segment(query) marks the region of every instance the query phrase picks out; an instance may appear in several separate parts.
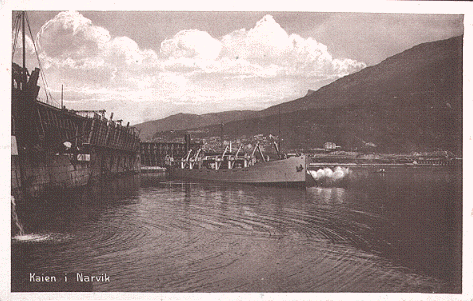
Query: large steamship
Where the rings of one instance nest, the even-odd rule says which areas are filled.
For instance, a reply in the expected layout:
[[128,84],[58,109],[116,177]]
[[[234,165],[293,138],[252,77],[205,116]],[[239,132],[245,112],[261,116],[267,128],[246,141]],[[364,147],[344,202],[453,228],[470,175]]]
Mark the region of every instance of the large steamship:
[[121,120],[113,121],[113,113],[107,120],[104,110],[98,111],[80,111],[68,110],[63,106],[57,107],[38,100],[40,68],[35,68],[30,74],[25,65],[25,26],[27,21],[26,12],[20,12],[17,16],[16,22],[21,25],[23,37],[23,67],[12,62],[12,109],[11,138],[12,144],[11,181],[11,190],[13,196],[37,197],[47,192],[79,187],[106,177],[126,173],[138,173],[140,165],[139,152],[140,142],[138,134],[134,128],[128,125],[123,125]]
[[186,135],[187,157],[166,164],[170,175],[173,178],[192,180],[200,180],[249,184],[258,184],[284,186],[305,186],[307,176],[307,157],[299,154],[290,155],[286,155],[280,152],[279,144],[274,143],[278,157],[276,160],[270,160],[262,151],[258,143],[253,149],[253,151],[248,153],[244,151],[241,145],[236,149],[232,149],[231,145],[226,147],[221,153],[204,151],[202,148],[196,150],[189,148],[190,142],[190,135]]

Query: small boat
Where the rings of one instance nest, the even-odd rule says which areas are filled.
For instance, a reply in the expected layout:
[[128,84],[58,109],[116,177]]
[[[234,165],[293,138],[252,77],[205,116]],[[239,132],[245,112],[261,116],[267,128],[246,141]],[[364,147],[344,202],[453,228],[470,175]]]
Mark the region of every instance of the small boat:
[[[263,154],[258,143],[251,154],[245,153],[240,153],[242,146],[235,152],[230,152],[228,146],[224,149],[223,153],[206,153],[201,149],[197,150],[193,156],[191,156],[193,149],[189,150],[186,157],[176,161],[168,167],[169,174],[171,178],[194,180],[203,180],[235,183],[256,184],[267,184],[283,186],[305,186],[306,178],[307,156],[296,154],[293,156],[278,155],[278,159],[271,160]],[[259,150],[260,156],[256,157],[256,150]]]

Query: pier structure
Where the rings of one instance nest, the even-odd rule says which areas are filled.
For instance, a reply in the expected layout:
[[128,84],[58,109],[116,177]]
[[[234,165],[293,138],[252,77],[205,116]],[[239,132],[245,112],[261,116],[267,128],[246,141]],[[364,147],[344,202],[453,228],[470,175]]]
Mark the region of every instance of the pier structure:
[[186,142],[141,142],[140,146],[140,150],[141,162],[142,167],[149,166],[158,166],[162,167],[166,165],[166,158],[172,158],[175,160],[179,160],[186,157],[188,152],[192,149],[195,153],[201,146],[201,143],[197,143],[189,141],[186,138]]
[[28,195],[37,196],[47,189],[52,188],[71,188],[83,186],[104,176],[130,172],[139,172],[139,136],[135,129],[128,125],[122,126],[120,121],[105,118],[103,112],[83,112],[59,108],[33,99],[29,104],[30,116],[27,121],[20,111],[18,103],[13,103],[12,134],[12,194],[17,195],[22,188],[26,189]]

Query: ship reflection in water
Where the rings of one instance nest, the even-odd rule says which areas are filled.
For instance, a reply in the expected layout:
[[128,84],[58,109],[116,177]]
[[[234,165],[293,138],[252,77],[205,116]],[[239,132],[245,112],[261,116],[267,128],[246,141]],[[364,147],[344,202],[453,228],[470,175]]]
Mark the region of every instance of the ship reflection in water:
[[[228,184],[170,182],[163,178],[146,175],[112,181],[73,195],[67,200],[49,200],[47,205],[16,208],[26,234],[46,238],[42,240],[17,237],[12,240],[12,291],[73,290],[135,292],[410,292],[461,293],[462,202],[461,195],[461,172],[444,167],[402,168],[387,168],[382,174],[368,169],[353,170],[351,181],[342,187],[310,187],[306,189],[283,188]],[[37,275],[58,275],[58,283],[31,282],[30,273]],[[76,274],[101,276],[103,281],[82,282],[76,279]],[[75,281],[64,283],[64,274]]]

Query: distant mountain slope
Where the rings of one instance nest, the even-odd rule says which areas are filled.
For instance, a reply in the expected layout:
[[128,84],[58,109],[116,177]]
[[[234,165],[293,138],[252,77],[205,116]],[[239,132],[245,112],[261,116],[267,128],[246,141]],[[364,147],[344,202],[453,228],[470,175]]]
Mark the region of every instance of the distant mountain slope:
[[[371,151],[382,151],[403,152],[427,150],[450,150],[457,154],[462,153],[462,100],[463,36],[445,40],[421,44],[389,58],[378,64],[342,78],[301,98],[274,106],[258,112],[249,114],[250,118],[238,121],[226,120],[224,128],[225,135],[233,136],[278,133],[279,119],[279,112],[281,112],[281,134],[284,139],[283,146],[287,149],[304,149],[322,146],[324,142],[330,141],[341,145],[343,149],[358,149],[371,145]],[[217,136],[221,134],[220,120],[195,136]],[[183,135],[183,132],[161,134],[171,139],[174,135]]]
[[204,127],[210,125],[230,122],[235,120],[239,120],[254,117],[257,112],[248,110],[240,111],[234,110],[236,111],[229,111],[217,113],[212,113],[199,115],[195,114],[186,114],[180,113],[161,119],[153,121],[148,121],[134,126],[140,131],[140,137],[142,141],[150,140],[156,132],[161,132]]
[[[314,92],[310,91],[306,96],[268,108],[260,112],[260,116],[278,114],[279,110],[286,113],[303,109],[322,108],[331,108],[352,105],[369,105],[373,103],[390,102],[389,98],[401,95],[405,96],[412,93],[416,94],[431,95],[438,92],[445,97],[453,93],[457,96],[462,86],[462,56],[463,36],[445,40],[421,44],[394,56],[388,58],[375,66],[368,67],[356,73],[343,77],[324,87]],[[461,98],[457,98],[454,106],[461,105]],[[437,101],[442,101],[442,97],[433,97]],[[417,101],[422,101],[423,97],[419,97]]]

